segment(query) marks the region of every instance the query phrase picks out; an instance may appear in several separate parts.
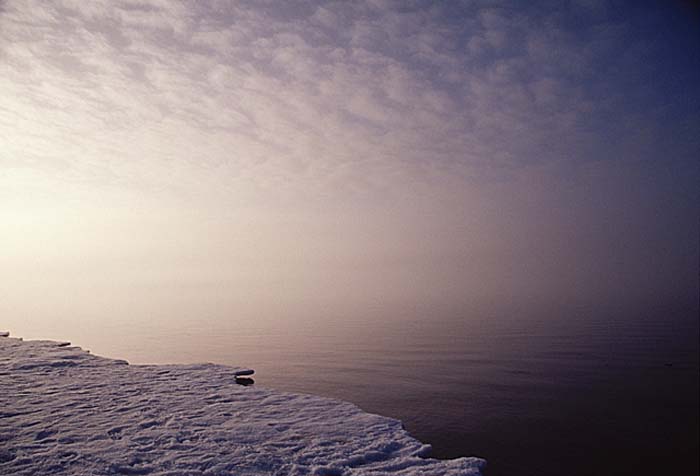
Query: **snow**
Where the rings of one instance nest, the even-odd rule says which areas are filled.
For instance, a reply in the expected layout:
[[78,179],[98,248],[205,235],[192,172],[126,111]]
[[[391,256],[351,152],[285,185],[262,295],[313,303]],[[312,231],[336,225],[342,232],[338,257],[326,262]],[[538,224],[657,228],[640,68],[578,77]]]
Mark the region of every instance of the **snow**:
[[0,343],[0,474],[27,475],[156,475],[167,476],[204,475],[267,475],[364,476],[395,475],[476,476],[486,463],[480,458],[445,460],[426,459],[431,448],[414,439],[403,429],[400,421],[364,412],[350,403],[309,395],[285,393],[259,387],[238,385],[235,373],[246,369],[210,364],[188,365],[130,365],[126,362],[96,356],[70,344],[47,341],[30,341],[2,336]]

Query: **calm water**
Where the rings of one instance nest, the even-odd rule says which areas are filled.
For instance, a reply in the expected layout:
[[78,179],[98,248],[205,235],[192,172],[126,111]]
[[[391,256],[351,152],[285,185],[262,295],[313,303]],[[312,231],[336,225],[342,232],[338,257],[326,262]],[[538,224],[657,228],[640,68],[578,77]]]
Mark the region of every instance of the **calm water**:
[[698,474],[698,331],[696,310],[648,307],[642,310],[598,309],[562,306],[534,313],[516,309],[473,311],[442,316],[425,316],[422,312],[385,319],[337,319],[301,321],[294,326],[278,327],[265,322],[243,324],[221,319],[182,319],[171,325],[145,320],[93,325],[67,320],[40,329],[30,323],[15,322],[12,334],[70,340],[99,354],[125,358],[133,363],[210,361],[256,368],[256,384],[284,390],[313,393],[351,401],[367,411],[399,418],[414,436],[433,445],[436,458],[476,455],[489,459],[489,475]]

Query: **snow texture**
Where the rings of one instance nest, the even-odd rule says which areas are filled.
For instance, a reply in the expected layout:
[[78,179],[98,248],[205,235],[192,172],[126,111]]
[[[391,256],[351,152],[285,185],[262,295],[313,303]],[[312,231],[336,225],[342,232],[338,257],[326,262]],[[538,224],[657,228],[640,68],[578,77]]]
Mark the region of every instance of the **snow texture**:
[[478,458],[439,460],[425,458],[431,448],[410,437],[397,420],[366,413],[350,403],[308,395],[285,393],[257,387],[236,385],[235,368],[211,364],[189,365],[130,365],[126,362],[95,356],[77,347],[51,341],[29,341],[2,336],[0,343],[0,474],[27,475],[269,475],[364,476],[395,475],[476,476],[486,463]]

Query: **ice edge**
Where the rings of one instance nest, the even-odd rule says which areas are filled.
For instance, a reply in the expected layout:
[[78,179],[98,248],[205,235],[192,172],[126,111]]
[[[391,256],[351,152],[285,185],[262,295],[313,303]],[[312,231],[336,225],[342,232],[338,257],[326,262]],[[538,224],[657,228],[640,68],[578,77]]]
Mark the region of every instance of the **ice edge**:
[[381,474],[467,476],[478,476],[486,463],[479,458],[439,460],[425,458],[431,449],[409,435],[398,420],[364,412],[353,404],[318,396],[280,392],[255,386],[247,387],[236,384],[236,373],[247,369],[211,364],[181,365],[128,365],[125,361],[96,356],[65,342],[20,340],[0,331],[0,376],[7,387],[0,398],[0,435],[5,440],[0,448],[0,474],[95,474],[212,475],[241,474],[376,476]]

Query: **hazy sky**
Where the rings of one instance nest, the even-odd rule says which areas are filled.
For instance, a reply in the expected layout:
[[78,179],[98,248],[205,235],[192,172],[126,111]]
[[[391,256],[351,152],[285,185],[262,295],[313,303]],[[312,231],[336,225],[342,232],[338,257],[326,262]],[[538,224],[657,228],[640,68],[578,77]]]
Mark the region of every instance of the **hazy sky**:
[[444,306],[448,309],[483,300],[697,302],[700,126],[699,10],[683,2],[521,1],[405,2],[51,1],[0,1],[0,315],[21,319],[129,316],[137,320],[162,315],[275,317],[342,312],[361,315],[369,309]]

